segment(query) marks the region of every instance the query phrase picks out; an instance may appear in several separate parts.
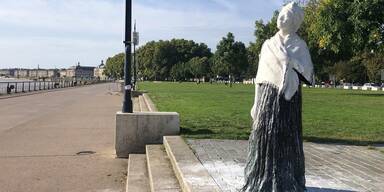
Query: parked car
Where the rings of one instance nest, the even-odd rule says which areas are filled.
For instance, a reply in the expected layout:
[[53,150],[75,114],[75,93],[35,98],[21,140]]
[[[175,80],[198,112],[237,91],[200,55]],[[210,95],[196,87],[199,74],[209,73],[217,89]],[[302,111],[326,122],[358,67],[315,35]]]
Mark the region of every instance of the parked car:
[[365,83],[362,88],[362,90],[372,90],[374,88],[375,89],[380,88],[380,85],[375,83]]
[[352,89],[352,84],[350,83],[343,83],[342,87],[344,88],[342,89]]

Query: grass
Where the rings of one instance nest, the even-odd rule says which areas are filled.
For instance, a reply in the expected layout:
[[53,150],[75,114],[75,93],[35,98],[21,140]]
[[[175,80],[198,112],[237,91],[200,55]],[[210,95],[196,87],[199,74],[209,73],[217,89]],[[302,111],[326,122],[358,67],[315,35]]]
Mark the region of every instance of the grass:
[[[222,84],[202,84],[198,85],[194,83],[146,82],[140,83],[140,89],[148,91],[150,96],[160,111],[175,111],[180,113],[181,119],[181,132],[185,137],[192,138],[242,139],[247,139],[251,129],[251,120],[249,112],[253,103],[254,91],[254,85],[235,85],[231,88]],[[335,142],[359,144],[384,143],[384,92],[359,91],[355,90],[325,89],[303,88],[303,125],[304,139],[308,141]]]

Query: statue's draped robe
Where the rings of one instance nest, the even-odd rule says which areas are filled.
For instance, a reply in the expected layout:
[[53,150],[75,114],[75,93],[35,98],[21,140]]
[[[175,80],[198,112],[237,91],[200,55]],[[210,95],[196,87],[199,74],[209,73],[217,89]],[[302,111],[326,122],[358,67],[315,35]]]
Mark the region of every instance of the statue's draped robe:
[[253,129],[249,138],[248,157],[245,172],[245,184],[242,191],[249,192],[300,192],[305,190],[305,176],[304,157],[302,139],[301,96],[300,81],[310,84],[313,84],[313,67],[307,46],[296,34],[289,35],[284,38],[277,33],[275,36],[265,42],[262,47],[256,79],[255,94],[254,104],[251,111],[251,115],[253,119]]

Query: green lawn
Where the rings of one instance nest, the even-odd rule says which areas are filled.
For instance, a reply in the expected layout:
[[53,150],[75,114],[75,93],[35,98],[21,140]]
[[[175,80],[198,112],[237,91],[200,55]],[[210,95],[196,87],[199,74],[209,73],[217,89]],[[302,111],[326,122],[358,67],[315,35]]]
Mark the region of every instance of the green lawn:
[[[139,89],[148,91],[150,96],[160,111],[175,111],[180,113],[181,119],[181,131],[183,136],[193,138],[247,139],[251,129],[251,118],[249,112],[253,103],[254,91],[254,85],[235,85],[231,88],[221,84],[202,84],[198,85],[194,83],[142,82]],[[303,88],[303,117],[304,139],[308,141],[341,142],[360,144],[380,143],[384,143],[384,92],[359,91],[351,90],[327,89]]]

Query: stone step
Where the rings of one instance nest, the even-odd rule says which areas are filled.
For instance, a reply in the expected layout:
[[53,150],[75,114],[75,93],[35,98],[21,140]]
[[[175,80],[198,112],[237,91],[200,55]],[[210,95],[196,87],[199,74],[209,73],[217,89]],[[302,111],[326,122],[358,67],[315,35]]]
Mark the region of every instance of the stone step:
[[132,98],[133,106],[133,111],[136,112],[141,112],[139,102],[139,98],[138,97],[134,97]]
[[217,184],[208,172],[196,157],[193,152],[190,148],[180,136],[165,136],[163,142],[164,140],[164,146],[169,157],[176,176],[181,186],[183,192],[217,192],[221,191]]
[[146,145],[147,162],[148,170],[150,186],[152,192],[181,192],[181,189],[177,179],[173,170],[168,156],[163,145]]
[[141,113],[142,112],[148,112],[149,110],[146,102],[145,101],[144,97],[140,95],[138,98],[139,98],[139,104]]
[[150,192],[150,187],[148,173],[146,157],[146,155],[142,154],[131,154],[129,155],[128,166],[127,181],[126,192]]
[[144,93],[143,96],[145,102],[149,111],[151,112],[155,112],[158,111],[156,107],[148,95],[149,94]]

